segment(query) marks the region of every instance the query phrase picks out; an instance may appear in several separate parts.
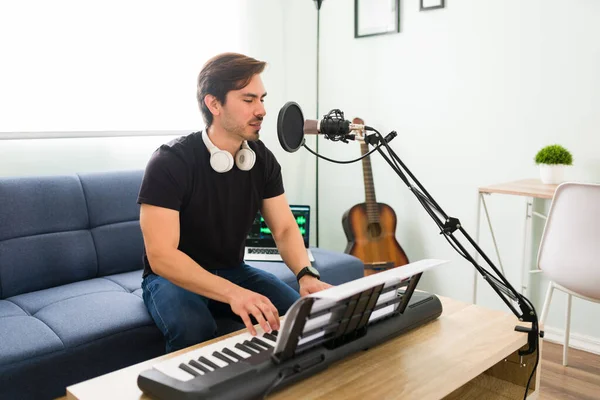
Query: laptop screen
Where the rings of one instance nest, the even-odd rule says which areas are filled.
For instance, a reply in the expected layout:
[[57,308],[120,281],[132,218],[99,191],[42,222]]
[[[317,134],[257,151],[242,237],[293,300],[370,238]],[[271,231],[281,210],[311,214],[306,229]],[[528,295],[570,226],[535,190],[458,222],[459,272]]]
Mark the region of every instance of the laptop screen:
[[[245,242],[247,247],[274,247],[276,246],[270,230],[266,224],[264,219],[259,211],[255,217],[250,231]],[[304,241],[305,247],[309,248],[309,232],[310,210],[310,206],[306,205],[289,205]]]

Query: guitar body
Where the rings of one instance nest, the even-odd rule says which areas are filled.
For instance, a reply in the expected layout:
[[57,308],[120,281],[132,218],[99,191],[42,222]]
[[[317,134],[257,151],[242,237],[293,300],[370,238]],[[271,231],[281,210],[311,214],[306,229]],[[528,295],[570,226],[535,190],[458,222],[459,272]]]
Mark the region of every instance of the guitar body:
[[[342,224],[348,242],[345,252],[362,260],[365,267],[365,275],[370,275],[377,272],[404,265],[409,263],[407,256],[395,237],[397,219],[394,211],[389,205],[376,202],[370,159],[368,155],[368,145],[363,141],[361,147],[365,194],[365,202],[357,204],[344,213],[342,220]],[[364,125],[364,121],[358,117],[351,122],[355,124]]]
[[367,203],[361,203],[355,205],[343,214],[342,223],[348,243],[345,252],[362,260],[365,265],[365,276],[379,271],[408,264],[407,256],[395,237],[396,225],[397,221],[395,211],[385,203],[375,203],[378,216],[377,220],[371,222],[369,218]]

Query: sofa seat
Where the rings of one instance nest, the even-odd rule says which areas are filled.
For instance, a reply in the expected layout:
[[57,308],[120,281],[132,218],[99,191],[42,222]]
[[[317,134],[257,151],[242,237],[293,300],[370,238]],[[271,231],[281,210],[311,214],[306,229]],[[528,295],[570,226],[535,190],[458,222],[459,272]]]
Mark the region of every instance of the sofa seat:
[[29,359],[47,354],[82,345],[123,331],[145,326],[152,326],[153,322],[146,311],[141,296],[140,282],[141,276],[140,270],[126,273],[83,281],[16,296],[0,301],[0,336],[3,340],[0,344],[0,366],[25,358]]
[[66,385],[75,383],[109,371],[164,354],[164,340],[147,311],[142,299],[141,279],[142,269],[73,283],[9,297],[0,302],[0,398],[14,399],[39,398],[54,398],[64,394]]

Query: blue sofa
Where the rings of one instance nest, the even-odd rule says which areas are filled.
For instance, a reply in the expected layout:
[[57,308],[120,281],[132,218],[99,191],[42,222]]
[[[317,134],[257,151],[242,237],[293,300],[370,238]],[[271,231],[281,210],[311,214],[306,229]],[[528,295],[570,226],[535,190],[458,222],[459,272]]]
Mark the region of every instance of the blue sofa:
[[[9,178],[0,178],[0,399],[43,399],[64,396],[66,386],[163,354],[165,347],[163,339],[144,306],[141,296],[141,282],[143,241],[139,225],[139,205],[135,204],[144,171],[122,171],[92,174]],[[361,277],[364,273],[361,261],[349,255],[314,248],[315,265],[327,282],[338,284]],[[253,266],[273,272],[297,290],[296,277],[281,263],[257,263]],[[244,326],[218,321],[220,333],[226,333]]]

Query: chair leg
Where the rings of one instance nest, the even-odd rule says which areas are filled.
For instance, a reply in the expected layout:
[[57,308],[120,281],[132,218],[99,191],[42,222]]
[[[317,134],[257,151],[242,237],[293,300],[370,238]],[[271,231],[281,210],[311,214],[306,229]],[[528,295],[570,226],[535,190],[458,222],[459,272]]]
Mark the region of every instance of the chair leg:
[[568,293],[567,296],[567,306],[566,311],[565,328],[565,332],[563,352],[563,366],[568,366],[568,350],[569,344],[570,328],[572,297],[572,295]]
[[542,310],[541,317],[539,322],[543,325],[545,322],[548,312],[554,289],[555,289],[553,281],[549,281],[549,283],[544,303]]

